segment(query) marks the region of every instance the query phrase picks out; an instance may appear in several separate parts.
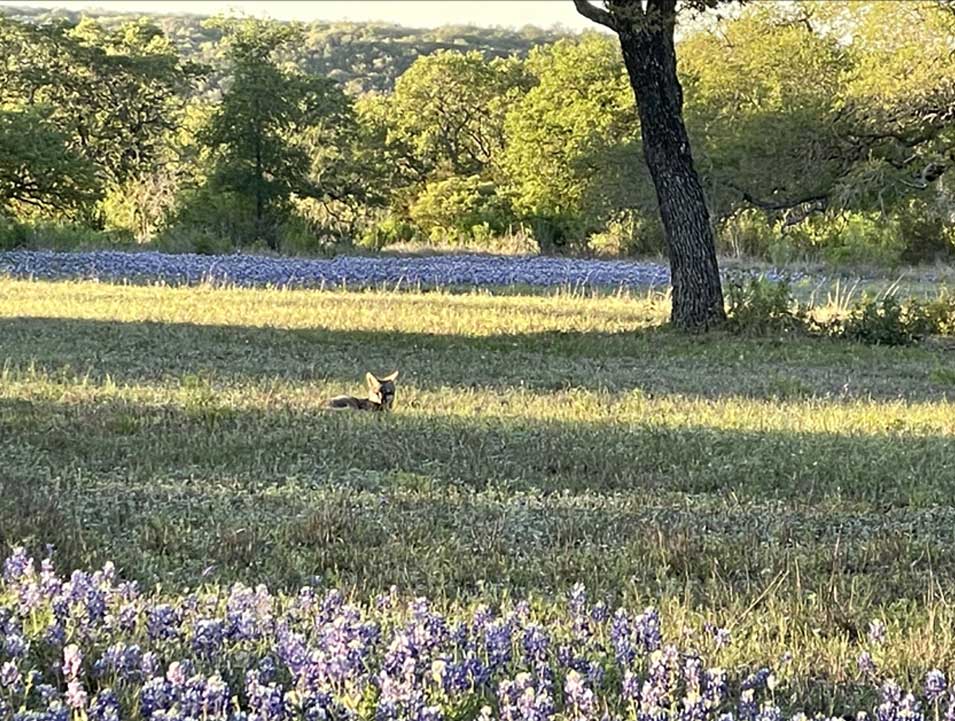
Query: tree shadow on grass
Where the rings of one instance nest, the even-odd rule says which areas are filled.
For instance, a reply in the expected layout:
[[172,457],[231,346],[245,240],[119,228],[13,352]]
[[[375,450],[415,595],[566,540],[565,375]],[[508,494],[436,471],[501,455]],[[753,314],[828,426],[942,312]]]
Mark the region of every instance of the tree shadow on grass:
[[0,399],[0,441],[9,453],[0,460],[0,471],[21,476],[90,478],[142,483],[166,479],[232,477],[242,483],[282,483],[289,478],[313,486],[344,473],[387,473],[476,488],[495,486],[546,491],[656,491],[683,494],[734,493],[743,498],[771,498],[810,503],[833,499],[891,507],[943,503],[955,493],[955,472],[950,434],[886,432],[871,434],[738,429],[701,425],[666,426],[651,422],[621,422],[454,415],[440,411],[358,415],[282,405],[239,409],[202,396],[180,404],[146,405],[124,399],[95,397],[82,400]]
[[27,317],[0,319],[0,362],[17,367],[31,366],[56,374],[66,369],[98,379],[108,377],[120,383],[158,382],[197,373],[228,382],[311,381],[318,379],[354,385],[367,369],[383,372],[401,368],[404,380],[424,389],[457,387],[506,389],[516,387],[543,391],[578,388],[629,392],[638,389],[653,395],[682,394],[711,398],[735,396],[762,399],[794,399],[812,397],[899,399],[914,401],[949,400],[955,390],[932,371],[945,361],[944,354],[921,349],[876,349],[852,344],[818,340],[753,341],[723,336],[689,337],[659,329],[615,333],[554,331],[476,336],[362,330],[296,329]]

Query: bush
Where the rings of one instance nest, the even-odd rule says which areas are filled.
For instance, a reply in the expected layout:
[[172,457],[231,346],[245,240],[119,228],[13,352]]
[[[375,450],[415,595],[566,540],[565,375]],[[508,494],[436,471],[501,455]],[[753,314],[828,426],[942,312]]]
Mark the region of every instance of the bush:
[[745,208],[737,211],[720,224],[716,232],[717,249],[721,253],[738,257],[746,257],[766,259],[771,256],[771,248],[782,240],[780,226],[770,223],[765,212],[754,208]]
[[726,282],[727,327],[730,331],[742,335],[757,336],[804,333],[832,337],[874,345],[896,346],[913,344],[929,335],[955,335],[955,297],[946,293],[929,302],[912,299],[901,300],[891,295],[878,298],[866,296],[852,307],[846,316],[824,321],[817,320],[809,307],[800,305],[794,297],[788,282],[755,277]]
[[603,231],[591,235],[588,241],[588,248],[597,255],[615,257],[656,254],[664,250],[662,227],[659,222],[633,210],[628,209],[617,212],[607,224]]
[[216,246],[233,247],[248,247],[261,240],[259,236],[264,232],[279,234],[282,222],[288,217],[288,212],[276,212],[269,228],[257,228],[253,210],[246,200],[230,192],[213,190],[206,186],[185,193],[173,222],[159,234],[159,245],[175,244],[183,238],[206,239]]
[[0,250],[11,250],[22,247],[28,247],[30,236],[29,227],[26,225],[6,216],[0,215]]
[[910,345],[939,330],[938,320],[923,303],[913,299],[902,301],[891,295],[879,299],[867,297],[855,305],[846,318],[833,324],[834,332],[844,339],[875,345],[899,346]]
[[496,185],[475,175],[465,177],[454,177],[428,183],[409,208],[410,219],[427,237],[438,242],[467,243],[475,240],[474,228],[480,228],[477,234],[484,237],[504,233],[514,222],[513,213],[507,200],[497,193]]
[[913,203],[907,212],[888,215],[876,212],[847,212],[816,214],[797,224],[787,226],[780,221],[772,222],[764,212],[753,208],[739,210],[720,224],[716,234],[718,251],[735,256],[767,259],[779,267],[800,259],[820,259],[834,266],[868,266],[893,267],[904,261],[914,262],[931,259],[945,254],[955,247],[951,244],[955,236],[940,216],[933,216],[926,206]]
[[235,249],[231,241],[227,238],[215,234],[204,228],[185,225],[178,225],[164,231],[151,245],[155,250],[168,253],[193,253],[203,255],[216,255],[228,253]]
[[743,335],[793,334],[807,332],[810,324],[808,311],[800,306],[794,298],[788,280],[773,281],[760,277],[751,277],[746,279],[735,279],[728,282],[725,289],[727,320],[727,328],[733,332]]
[[546,254],[566,252],[574,252],[586,250],[586,241],[588,230],[580,218],[571,216],[553,215],[541,215],[526,218],[522,220],[522,226],[525,230],[534,240],[539,251]]
[[81,225],[66,223],[44,222],[27,223],[0,215],[0,250],[27,249],[44,249],[64,251],[91,250],[106,248],[127,247],[134,242],[129,233],[97,230]]
[[400,243],[412,241],[416,235],[416,230],[413,225],[394,216],[389,215],[376,222],[369,224],[362,233],[358,242],[361,247],[373,250],[380,250],[388,246]]
[[898,214],[900,233],[905,242],[902,260],[909,263],[931,262],[939,259],[950,258],[955,252],[955,227],[945,210],[937,204],[931,204],[919,199],[912,199]]
[[813,216],[781,233],[780,239],[788,244],[795,255],[819,258],[834,266],[875,266],[892,267],[900,264],[905,246],[898,221],[877,212],[844,212],[837,214],[828,213]]
[[107,227],[123,231],[135,238],[139,242],[146,242],[154,238],[163,228],[167,226],[175,214],[178,200],[178,182],[170,172],[163,171],[141,178],[132,180],[119,187],[111,189],[101,203],[103,218]]

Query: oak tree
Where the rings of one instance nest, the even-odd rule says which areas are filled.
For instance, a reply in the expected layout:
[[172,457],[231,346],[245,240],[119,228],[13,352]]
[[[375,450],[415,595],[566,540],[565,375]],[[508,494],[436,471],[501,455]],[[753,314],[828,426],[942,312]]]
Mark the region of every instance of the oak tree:
[[[725,313],[713,231],[703,187],[694,165],[689,138],[683,118],[683,93],[677,73],[677,60],[674,37],[677,15],[677,0],[605,0],[602,7],[585,0],[574,0],[578,12],[591,20],[609,28],[617,34],[639,114],[644,154],[656,191],[671,269],[672,299],[671,321],[674,326],[686,329],[704,329],[723,320]],[[683,4],[698,9],[714,6],[721,0],[692,0]]]

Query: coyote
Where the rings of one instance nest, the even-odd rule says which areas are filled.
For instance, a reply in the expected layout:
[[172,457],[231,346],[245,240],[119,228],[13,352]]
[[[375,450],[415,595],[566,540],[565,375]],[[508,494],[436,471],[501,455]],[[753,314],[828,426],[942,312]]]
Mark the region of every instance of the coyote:
[[327,402],[326,408],[337,410],[349,410],[389,411],[392,407],[395,395],[395,381],[398,376],[398,370],[385,377],[379,378],[371,373],[366,373],[366,381],[368,388],[368,398],[359,398],[345,395],[334,397]]

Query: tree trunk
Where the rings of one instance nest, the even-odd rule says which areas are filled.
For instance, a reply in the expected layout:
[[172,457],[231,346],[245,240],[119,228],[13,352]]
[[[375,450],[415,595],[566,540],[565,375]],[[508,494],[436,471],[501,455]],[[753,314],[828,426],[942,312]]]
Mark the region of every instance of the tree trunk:
[[[683,96],[677,73],[674,42],[675,0],[648,0],[646,10],[616,28],[639,113],[644,153],[656,191],[671,269],[672,299],[671,323],[683,329],[705,329],[725,319],[725,313],[714,238],[703,188],[694,167],[688,136],[682,115]],[[631,1],[611,0],[610,5],[627,5],[624,11],[635,12]]]

